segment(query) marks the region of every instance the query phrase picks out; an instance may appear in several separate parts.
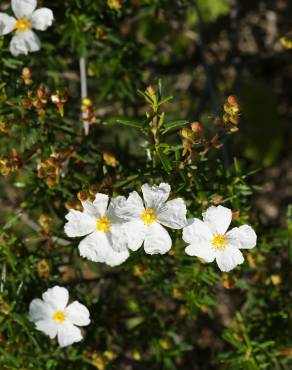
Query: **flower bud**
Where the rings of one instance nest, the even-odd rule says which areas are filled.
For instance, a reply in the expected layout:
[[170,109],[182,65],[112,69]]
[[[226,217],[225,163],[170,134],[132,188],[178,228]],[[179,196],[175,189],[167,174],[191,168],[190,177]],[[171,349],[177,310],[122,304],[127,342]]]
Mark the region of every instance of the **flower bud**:
[[193,132],[198,133],[202,131],[202,127],[200,123],[201,122],[196,121],[191,124],[191,128]]
[[50,275],[50,267],[47,260],[45,259],[43,259],[39,261],[37,267],[37,272],[39,277],[44,279],[48,279]]
[[80,201],[84,201],[88,200],[88,196],[86,192],[84,191],[80,191],[77,195],[77,197]]
[[45,214],[41,214],[38,220],[39,225],[42,227],[43,231],[47,234],[49,233],[49,228],[51,220],[49,216]]
[[24,84],[28,86],[32,84],[33,80],[32,82],[32,76],[31,71],[28,67],[24,67],[22,70],[22,76],[21,76],[24,82]]
[[37,92],[37,97],[42,100],[43,99],[45,99],[47,95],[47,89],[45,85],[43,84],[41,84],[38,89]]
[[154,96],[156,93],[156,91],[154,87],[150,85],[150,86],[147,87],[145,91],[145,93],[149,95],[150,96]]
[[238,100],[236,96],[230,96],[227,98],[227,102],[231,105],[237,105]]
[[23,99],[22,101],[22,105],[24,109],[30,110],[32,108],[32,104],[31,100],[26,98],[27,99]]
[[114,10],[119,10],[122,6],[122,4],[120,0],[107,0],[108,7]]
[[51,175],[47,178],[46,183],[49,188],[51,188],[55,186],[56,186],[57,182],[57,180],[56,176],[52,175]]
[[116,167],[120,164],[119,163],[116,158],[112,155],[106,152],[103,154],[103,158],[105,162],[108,166],[115,167]]

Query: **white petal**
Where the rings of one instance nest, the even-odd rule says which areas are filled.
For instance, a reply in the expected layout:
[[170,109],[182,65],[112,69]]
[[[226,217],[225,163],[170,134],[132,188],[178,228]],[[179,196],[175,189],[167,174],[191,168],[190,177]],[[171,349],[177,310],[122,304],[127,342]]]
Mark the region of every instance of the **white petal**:
[[41,43],[38,37],[33,31],[29,30],[28,30],[24,32],[17,32],[10,42],[10,51],[12,55],[17,56],[21,54],[27,55],[30,52],[35,52],[41,49]]
[[239,248],[246,249],[250,249],[254,247],[255,247],[257,240],[257,236],[254,230],[248,225],[242,225],[242,226],[234,228],[229,232],[227,234],[228,239],[230,244]]
[[80,256],[84,257],[92,261],[97,262],[105,262],[110,246],[109,241],[104,232],[102,232],[96,231],[85,238],[79,243],[79,247]]
[[40,299],[34,299],[30,304],[29,309],[29,313],[31,320],[37,322],[35,321],[43,320],[50,317],[54,312],[51,306],[47,304]]
[[47,8],[40,8],[33,12],[32,16],[30,17],[30,21],[34,29],[43,31],[45,30],[52,25],[54,18],[52,10],[51,10]]
[[180,229],[186,226],[186,206],[183,199],[179,198],[178,198],[167,202],[160,207],[159,210],[158,215],[158,219],[157,217],[158,222],[165,226],[169,227],[173,229]]
[[136,219],[140,219],[143,211],[144,209],[143,201],[139,195],[136,191],[134,191],[129,194],[129,197],[125,200],[119,203],[116,207],[116,212],[117,216],[124,219],[129,221],[132,220]]
[[73,324],[77,325],[78,326],[85,326],[89,325],[90,321],[90,314],[86,306],[83,305],[78,302],[79,301],[75,301],[72,303],[66,308],[65,313],[66,318]]
[[93,202],[93,204],[97,211],[100,217],[104,216],[106,213],[107,208],[109,200],[109,196],[105,194],[99,193],[97,193]]
[[70,210],[68,214],[64,217],[69,221],[65,224],[64,228],[66,235],[70,237],[78,237],[90,234],[96,230],[96,220],[94,217],[82,212],[74,210]]
[[66,320],[64,323],[58,326],[58,342],[61,347],[64,347],[80,341],[82,340],[81,330]]
[[189,219],[188,222],[188,226],[184,227],[183,230],[183,237],[182,235],[183,240],[187,243],[192,244],[199,239],[202,239],[202,241],[210,241],[212,237],[212,233],[207,224],[198,219],[194,218],[195,219]]
[[103,215],[100,215],[96,208],[93,204],[92,202],[88,201],[84,201],[80,202],[82,203],[84,213],[89,214],[87,215],[93,216],[96,220],[98,219]]
[[112,247],[108,238],[104,232],[95,232],[84,239],[80,242],[79,247],[79,251],[81,256],[95,262],[102,262],[107,264],[111,266],[115,266],[120,264],[126,260],[129,256],[128,250],[124,250],[120,252],[114,251]]
[[110,246],[116,251],[119,252],[127,249],[127,237],[123,224],[112,224],[109,231],[106,234],[107,237],[109,241]]
[[155,209],[157,208],[168,199],[169,195],[171,189],[169,184],[163,183],[162,182],[159,186],[155,185],[151,186],[149,184],[145,184],[142,186],[142,190],[146,208],[151,208]]
[[142,220],[134,220],[126,223],[124,226],[127,237],[128,248],[133,251],[137,251],[142,245],[145,239],[147,230],[147,226],[144,224]]
[[198,241],[199,242],[197,242],[186,247],[185,252],[187,255],[192,256],[196,256],[203,259],[207,262],[213,262],[216,256],[215,252],[214,252],[210,243]]
[[12,0],[11,4],[12,6],[13,11],[17,18],[26,18],[30,16],[36,8],[37,4],[37,0]]
[[217,252],[216,259],[217,264],[221,271],[226,272],[230,271],[231,270],[238,265],[243,263],[244,259],[242,254],[239,249],[230,246],[225,249],[225,250],[221,252]]
[[119,252],[114,251],[111,247],[108,251],[108,253],[105,262],[108,265],[112,267],[117,266],[121,264],[126,261],[129,256],[130,255],[128,250],[126,250]]
[[68,290],[66,288],[58,286],[48,289],[42,296],[43,300],[57,310],[63,311],[65,308],[68,302],[69,296]]
[[51,339],[55,338],[57,334],[57,325],[50,319],[46,319],[44,320],[40,320],[36,322],[36,329],[43,332],[48,335]]
[[4,13],[0,13],[0,35],[5,35],[13,31],[15,27],[16,21],[17,20],[13,17],[9,16],[8,15]]
[[122,222],[123,220],[118,217],[116,210],[120,205],[124,203],[126,199],[122,196],[118,196],[114,198],[112,198],[107,210],[106,215],[113,223]]
[[207,210],[203,215],[204,222],[206,222],[209,226],[214,234],[225,234],[231,222],[232,218],[232,214],[231,210],[225,207],[221,206],[212,206],[207,209]]
[[144,249],[146,253],[151,254],[164,254],[168,252],[171,247],[172,242],[168,232],[164,229],[165,228],[156,222],[154,222],[154,223],[148,226],[146,237],[144,243]]

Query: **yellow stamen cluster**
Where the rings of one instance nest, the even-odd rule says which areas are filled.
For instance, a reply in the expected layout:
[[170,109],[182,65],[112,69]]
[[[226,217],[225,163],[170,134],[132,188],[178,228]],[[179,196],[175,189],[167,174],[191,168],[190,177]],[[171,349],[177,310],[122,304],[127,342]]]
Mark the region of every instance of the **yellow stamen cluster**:
[[65,320],[65,314],[61,311],[57,311],[53,314],[52,319],[59,324],[63,323]]
[[146,224],[152,224],[157,218],[157,217],[153,209],[152,208],[148,208],[148,209],[143,210],[141,217],[142,221]]
[[101,231],[105,232],[109,231],[110,227],[111,227],[111,223],[109,219],[105,216],[102,216],[101,218],[97,220],[96,226],[99,231]]
[[32,29],[32,26],[30,22],[25,18],[20,18],[16,20],[15,29],[20,32],[24,32],[30,29]]
[[226,248],[227,244],[227,240],[226,236],[225,236],[221,234],[215,234],[211,242],[213,247],[213,249],[222,250],[224,250]]

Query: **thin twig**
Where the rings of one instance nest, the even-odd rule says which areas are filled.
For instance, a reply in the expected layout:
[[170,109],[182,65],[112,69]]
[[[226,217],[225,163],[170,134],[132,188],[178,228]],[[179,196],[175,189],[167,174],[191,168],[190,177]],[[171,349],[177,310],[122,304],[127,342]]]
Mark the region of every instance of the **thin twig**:
[[[80,71],[81,91],[81,98],[82,100],[88,96],[87,85],[86,63],[86,61],[85,57],[80,57],[79,61],[80,67]],[[85,135],[88,135],[89,133],[89,124],[87,120],[88,119],[88,115],[84,112],[82,112],[82,118],[84,127]]]

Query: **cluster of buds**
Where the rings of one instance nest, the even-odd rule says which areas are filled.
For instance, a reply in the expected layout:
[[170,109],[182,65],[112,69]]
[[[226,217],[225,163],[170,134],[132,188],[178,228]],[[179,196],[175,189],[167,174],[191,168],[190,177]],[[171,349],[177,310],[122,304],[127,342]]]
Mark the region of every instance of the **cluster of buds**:
[[92,100],[88,97],[84,97],[81,104],[81,109],[83,121],[83,123],[89,124],[90,125],[95,123],[96,122],[96,118],[94,110],[94,106]]
[[111,166],[109,167],[113,167],[115,168],[119,166],[119,162],[115,157],[115,156],[109,153],[105,152],[104,154],[103,152],[103,159],[106,165]]
[[39,116],[43,116],[45,113],[48,100],[48,92],[46,87],[44,84],[40,84],[40,85],[36,91],[30,91],[30,89],[27,93],[27,98],[23,99],[22,104],[23,108],[29,110],[33,108],[33,106],[36,110]]
[[[27,97],[23,99],[22,103],[23,109],[29,110],[35,108],[39,116],[43,116],[45,114],[47,105],[49,100],[50,99],[57,109],[59,113],[63,118],[64,114],[64,106],[67,101],[67,93],[59,90],[56,90],[53,94],[49,94],[48,90],[44,84],[40,84],[37,90],[33,90],[27,89]],[[26,87],[30,87],[33,83],[31,70],[26,66],[22,71],[22,79]]]
[[107,0],[107,4],[110,9],[117,10],[121,9],[122,5],[122,2],[119,0]]
[[[191,159],[191,157],[196,156],[203,157],[208,153],[210,149],[217,149],[221,148],[223,144],[220,140],[219,133],[214,134],[210,140],[206,140],[206,139],[201,137],[200,133],[202,130],[202,125],[198,122],[193,122],[191,128],[184,128],[181,133],[183,137],[183,157],[188,153],[189,154],[188,159]],[[198,149],[194,152],[194,148]]]
[[238,103],[238,99],[234,96],[229,96],[224,106],[223,122],[226,130],[226,127],[230,132],[234,132],[238,130],[237,126],[239,122],[240,118],[240,107]]
[[65,151],[55,152],[55,151],[47,158],[41,160],[38,166],[38,177],[45,180],[48,187],[52,188],[58,184],[59,184],[61,175],[63,170],[63,163],[72,155],[74,151]]
[[198,122],[194,122],[191,124],[191,128],[183,128],[181,132],[181,134],[183,138],[183,156],[184,156],[189,152],[190,154],[194,145],[199,145],[203,142],[200,136],[200,132],[202,131],[202,127],[200,123]]
[[10,173],[14,172],[20,169],[22,165],[22,161],[15,149],[12,150],[12,154],[10,157],[6,156],[0,157],[0,172],[3,176],[7,176],[11,174]]
[[63,92],[59,90],[55,90],[57,91],[51,95],[51,100],[53,104],[55,104],[60,115],[62,118],[64,115],[64,106],[68,99],[68,97],[67,92]]

